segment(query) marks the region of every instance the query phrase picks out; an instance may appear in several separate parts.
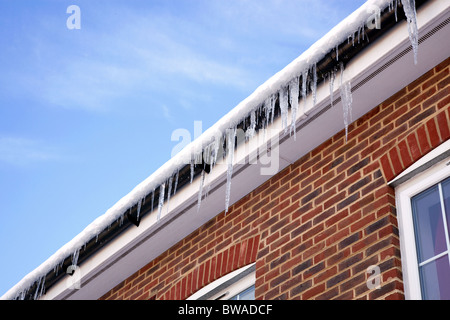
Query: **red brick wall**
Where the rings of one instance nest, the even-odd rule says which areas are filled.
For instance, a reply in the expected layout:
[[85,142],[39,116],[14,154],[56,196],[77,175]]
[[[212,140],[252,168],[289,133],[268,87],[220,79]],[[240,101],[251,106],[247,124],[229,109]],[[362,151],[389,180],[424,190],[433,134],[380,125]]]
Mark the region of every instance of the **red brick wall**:
[[[387,183],[415,161],[443,142],[450,138],[450,58],[443,62],[350,125],[347,142],[342,131],[234,204],[227,215],[221,214],[203,226],[103,296],[102,299],[184,299],[212,281],[251,262],[256,262],[256,299],[404,299],[394,191]],[[368,276],[367,267],[377,265],[381,271],[381,289],[371,291],[367,285]]]

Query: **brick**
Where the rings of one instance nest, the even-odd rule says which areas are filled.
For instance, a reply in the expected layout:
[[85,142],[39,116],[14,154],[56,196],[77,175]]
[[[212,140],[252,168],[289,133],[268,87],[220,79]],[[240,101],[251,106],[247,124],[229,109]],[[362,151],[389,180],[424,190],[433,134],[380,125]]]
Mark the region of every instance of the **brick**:
[[441,142],[440,139],[437,129],[435,121],[435,119],[433,118],[426,122],[426,130],[427,128],[429,139],[430,137],[431,147],[433,148],[437,147],[440,143]]
[[425,119],[434,114],[435,112],[435,108],[433,107],[421,112],[416,116],[409,121],[409,126],[412,127],[417,124],[421,122]]
[[304,197],[301,201],[302,205],[303,205],[312,200],[321,194],[322,190],[322,189],[320,186],[319,188],[315,190],[309,194]]
[[398,150],[397,148],[393,148],[389,151],[389,155],[393,169],[394,169],[394,173],[397,175],[402,172],[404,168],[399,156]]
[[417,133],[419,144],[421,150],[421,154],[424,155],[430,151],[431,149],[431,147],[428,140],[427,134],[425,130],[425,126],[422,126],[417,129]]
[[312,287],[312,280],[308,280],[308,281],[302,283],[291,290],[290,293],[291,297],[295,297],[295,296],[299,295],[306,290]]
[[333,277],[329,280],[326,282],[327,288],[330,288],[336,285],[349,278],[351,274],[350,270],[347,270]]
[[338,244],[338,248],[341,250],[352,244],[360,239],[361,235],[360,233],[356,233],[348,237],[343,240]]
[[407,136],[407,140],[409,147],[410,152],[413,159],[413,161],[417,161],[422,155],[420,149],[418,141],[414,132]]
[[450,88],[447,87],[439,91],[434,95],[427,100],[423,102],[423,108],[427,108],[433,105],[434,105],[440,100],[450,95]]
[[386,179],[388,181],[392,180],[395,176],[394,172],[391,165],[390,161],[387,155],[384,156],[379,159]]
[[301,295],[302,299],[302,300],[306,300],[310,299],[315,296],[316,296],[321,293],[325,290],[325,284],[319,284],[321,285],[317,285],[306,291]]
[[412,158],[409,151],[409,148],[405,140],[401,140],[403,141],[399,142],[398,146],[400,154],[400,157],[404,166],[406,167],[410,166],[413,162]]
[[337,206],[337,210],[339,210],[339,211],[348,206],[359,199],[359,193],[356,193],[348,197],[344,200],[340,202]]
[[439,130],[440,137],[442,141],[445,141],[449,139],[450,137],[450,124],[448,120],[447,119],[445,112],[442,112],[438,114],[436,118]]
[[370,177],[364,177],[354,184],[349,187],[349,193],[353,193],[358,190],[365,186],[369,183],[370,183],[371,179]]

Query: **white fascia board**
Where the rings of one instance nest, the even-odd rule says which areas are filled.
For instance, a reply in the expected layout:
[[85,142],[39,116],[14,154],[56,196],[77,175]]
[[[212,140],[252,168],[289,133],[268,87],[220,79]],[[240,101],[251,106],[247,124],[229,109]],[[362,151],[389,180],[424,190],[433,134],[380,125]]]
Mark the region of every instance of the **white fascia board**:
[[[186,186],[171,198],[169,210],[164,206],[161,220],[157,222],[157,211],[147,215],[141,220],[139,228],[131,227],[105,246],[81,265],[79,271],[82,289],[74,290],[68,287],[73,282],[68,275],[49,289],[42,299],[97,299],[214,217],[224,211],[226,178],[226,165],[222,164],[215,167],[207,177],[210,188],[208,197],[203,200],[199,211],[197,211],[197,196],[199,188],[199,179]],[[450,44],[447,37],[450,32],[449,24],[442,28],[420,44],[419,51],[418,64],[414,65],[412,51],[401,54],[411,46],[408,37],[406,22],[402,22],[395,27],[348,64],[344,73],[344,81],[350,81],[355,89],[353,93],[353,119],[357,119],[366,113],[448,57],[450,53]],[[342,112],[342,106],[340,102],[330,108],[330,95],[328,83],[322,83],[317,89],[317,104],[312,106],[311,98],[308,99],[305,114],[299,113],[297,121],[298,130],[295,139],[281,129],[281,120],[277,119],[266,133],[266,139],[253,139],[253,141],[269,141],[274,138],[280,140],[278,170],[271,175],[261,175],[261,169],[267,167],[259,162],[249,165],[242,159],[262,148],[259,142],[246,145],[247,151],[236,150],[236,160],[231,187],[231,204],[239,200],[281,170],[306,154],[344,128]],[[450,13],[448,1],[429,1],[418,10],[419,36],[422,36],[449,17]],[[336,76],[334,98],[339,98],[340,73]],[[380,70],[386,64],[390,65]]]

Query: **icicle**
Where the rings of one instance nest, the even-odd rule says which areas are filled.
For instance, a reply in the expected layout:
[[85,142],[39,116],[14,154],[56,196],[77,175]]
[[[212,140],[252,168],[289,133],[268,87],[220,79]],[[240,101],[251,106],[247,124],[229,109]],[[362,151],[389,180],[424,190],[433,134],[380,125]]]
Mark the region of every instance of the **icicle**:
[[194,177],[194,161],[196,161],[192,159],[190,165],[190,183],[192,184]]
[[228,129],[227,132],[227,166],[228,164],[227,173],[226,193],[225,202],[225,213],[227,213],[229,208],[230,197],[231,191],[231,181],[233,172],[234,152],[235,146],[236,128],[232,129]]
[[301,90],[302,99],[304,103],[304,108],[306,108],[307,89],[307,82],[308,74],[308,70],[306,70],[302,72],[302,92]]
[[347,141],[348,133],[348,129],[349,123],[353,122],[352,121],[352,100],[351,85],[350,80],[343,84],[344,66],[342,62],[341,64],[341,77],[340,90],[341,100],[343,107],[344,122],[345,128],[346,141]]
[[395,5],[394,9],[396,22],[398,21],[397,11],[398,5],[398,0],[395,0]]
[[271,114],[271,124],[273,124],[275,112],[276,97],[274,96],[272,96],[271,99],[271,108],[270,106]]
[[[119,226],[122,226],[124,221],[124,215],[121,215],[118,220],[119,222]],[[130,210],[130,216],[131,214],[132,208],[128,209]]]
[[165,184],[164,182],[160,187],[159,201],[158,206],[158,211],[157,220],[159,223],[161,216],[161,214],[164,202]]
[[153,213],[153,205],[155,201],[155,189],[153,189],[152,192],[152,209],[151,209]]
[[330,73],[329,77],[330,77],[329,81],[330,95],[330,103],[331,107],[333,107],[334,99],[334,83],[336,75],[333,69]]
[[287,131],[288,109],[288,93],[287,88],[282,88],[279,93],[280,93],[280,105],[281,115],[282,127],[284,130],[286,134]]
[[80,249],[78,249],[73,253],[72,258],[72,264],[73,266],[77,266],[78,262],[79,255]]
[[339,49],[337,44],[335,51],[336,49],[336,61],[339,61]]
[[297,115],[299,107],[298,100],[299,102],[299,79],[300,78],[296,77],[289,83],[289,94],[291,109],[292,110],[291,117],[292,118],[291,123],[290,134],[294,133],[294,140],[296,140],[296,123]]
[[256,114],[255,110],[253,110],[250,115],[250,126],[248,130],[246,132],[246,139],[248,140],[252,138],[254,136],[256,127]]
[[173,195],[175,195],[177,191],[179,176],[179,170],[178,168],[175,178],[175,183]]
[[265,100],[264,104],[265,120],[266,120],[265,127],[268,127],[269,125],[270,118],[271,104],[271,99],[270,97]]
[[414,62],[417,66],[418,47],[418,43],[419,37],[418,33],[417,16],[416,11],[415,0],[401,0],[403,7],[408,23],[408,31],[411,44],[413,49],[414,57]]
[[211,175],[205,175],[205,180],[204,184],[206,187],[204,194],[204,199],[208,198],[211,187],[210,181],[209,180],[209,176]]
[[142,203],[143,199],[142,198],[139,202],[138,200],[137,207],[137,220],[139,220],[140,213],[142,205]]
[[199,212],[201,206],[203,190],[205,177],[205,171],[202,170],[201,176],[199,189],[198,193],[198,197],[197,212]]
[[33,297],[33,300],[38,300],[42,295],[44,287],[45,277],[43,276],[42,278],[41,276],[37,282],[37,285],[35,293]]
[[168,186],[167,203],[167,212],[169,212],[169,207],[171,195],[173,183],[173,179],[174,179],[172,175],[169,179]]
[[317,66],[318,65],[314,64],[312,70],[313,74],[312,89],[313,102],[313,106],[315,106],[317,101],[317,84],[318,80],[317,75]]

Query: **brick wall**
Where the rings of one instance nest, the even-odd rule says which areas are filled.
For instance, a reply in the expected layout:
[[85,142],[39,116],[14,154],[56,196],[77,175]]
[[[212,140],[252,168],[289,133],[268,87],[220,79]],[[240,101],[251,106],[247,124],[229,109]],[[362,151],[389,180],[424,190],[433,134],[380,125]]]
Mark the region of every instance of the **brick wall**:
[[[394,190],[386,184],[415,161],[443,142],[450,138],[450,58],[443,62],[350,125],[347,142],[342,131],[234,204],[227,215],[220,214],[106,294],[100,299],[184,299],[212,281],[251,262],[256,262],[256,299],[404,299]],[[381,289],[371,291],[366,284],[369,276],[367,268],[373,265],[378,266],[382,273]]]

